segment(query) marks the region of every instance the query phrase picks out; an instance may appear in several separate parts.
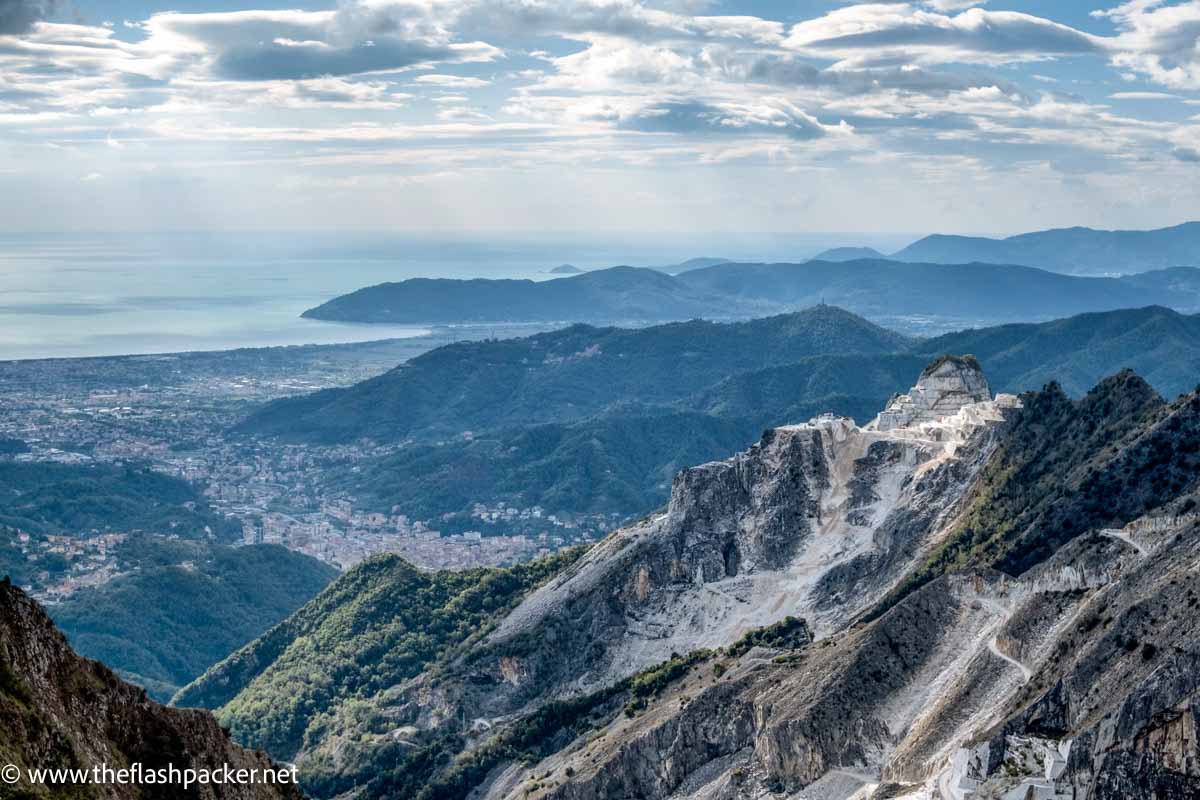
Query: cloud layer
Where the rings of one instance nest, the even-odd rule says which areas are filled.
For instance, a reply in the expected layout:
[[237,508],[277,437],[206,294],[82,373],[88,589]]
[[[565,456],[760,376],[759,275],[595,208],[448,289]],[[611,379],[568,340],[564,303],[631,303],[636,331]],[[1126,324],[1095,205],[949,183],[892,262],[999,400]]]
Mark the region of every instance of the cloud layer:
[[[1200,132],[1200,0],[1131,0],[1081,18],[1058,18],[1056,2],[1012,10],[1001,0],[841,3],[822,15],[784,21],[755,15],[756,3],[634,0],[344,0],[323,10],[224,10],[205,13],[162,12],[138,20],[63,23],[49,0],[0,0],[0,174],[50,188],[60,179],[121,193],[130,205],[153,194],[148,186],[191,185],[193,191],[232,192],[231,182],[257,181],[260,193],[285,185],[298,197],[329,198],[322,188],[358,192],[359,204],[375,203],[395,183],[437,195],[437,208],[484,203],[474,186],[574,171],[643,185],[628,202],[666,203],[654,187],[685,166],[730,191],[751,171],[824,176],[834,169],[844,184],[879,193],[901,175],[957,213],[980,180],[1002,185],[1018,176],[1052,186],[1064,203],[1098,204],[1097,186],[1145,199],[1147,181],[1194,180]],[[794,209],[815,201],[783,183],[781,205]],[[913,202],[900,184],[888,190],[898,204]]]

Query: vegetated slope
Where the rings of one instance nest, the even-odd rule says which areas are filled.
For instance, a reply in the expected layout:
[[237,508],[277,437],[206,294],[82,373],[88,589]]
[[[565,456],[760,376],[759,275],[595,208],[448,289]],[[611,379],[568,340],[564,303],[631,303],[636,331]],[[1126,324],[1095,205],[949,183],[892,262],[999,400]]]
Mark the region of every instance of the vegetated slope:
[[352,492],[370,507],[389,508],[399,506],[416,519],[441,517],[441,529],[478,525],[468,514],[475,502],[491,505],[502,502],[515,507],[540,506],[553,513],[606,513],[621,521],[664,504],[674,475],[685,467],[722,458],[751,444],[765,428],[830,412],[867,422],[899,386],[919,372],[927,358],[900,355],[896,356],[814,356],[792,364],[733,375],[678,403],[657,407],[631,403],[617,404],[593,417],[569,424],[545,424],[476,435],[472,440],[407,447],[335,479],[333,486]]
[[957,264],[977,261],[1010,264],[1021,264],[1067,273],[1083,275],[1127,274],[1168,267],[1200,265],[1200,222],[1191,222],[1155,230],[1135,231],[1109,231],[1080,227],[1033,232],[1001,239],[944,235],[931,235],[891,255],[896,260]]
[[1080,396],[1104,377],[1124,368],[1132,368],[1168,398],[1192,390],[1200,379],[1200,315],[1186,315],[1158,306],[1083,315],[1041,324],[1016,324],[953,333],[916,344],[915,351],[930,357],[945,352],[969,352],[979,357],[994,385],[1008,391],[1033,390],[1053,380],[1072,396]]
[[254,742],[281,756],[293,755],[309,742],[320,738],[329,719],[338,712],[370,711],[357,700],[399,684],[446,659],[457,648],[485,634],[497,617],[517,603],[527,592],[571,564],[582,552],[578,549],[507,569],[480,569],[457,572],[424,573],[396,556],[375,557],[350,570],[286,621],[208,671],[174,698],[176,706],[222,707],[219,716],[240,741]]
[[878,355],[828,355],[800,358],[792,363],[729,375],[684,401],[686,405],[716,416],[753,417],[760,428],[804,421],[824,411],[850,417],[863,424],[871,420],[889,398],[918,375],[930,359],[922,355],[897,354]]
[[236,538],[240,533],[240,526],[211,511],[205,499],[190,483],[141,466],[104,464],[72,465],[50,462],[0,462],[0,523],[33,533],[72,535],[87,531],[123,531],[142,530],[176,534],[181,537],[196,538],[211,534],[220,538]]
[[702,266],[670,276],[654,270],[620,267],[549,281],[416,279],[364,288],[304,312],[306,317],[338,321],[428,323],[542,322],[649,323],[700,317],[727,320],[782,314],[826,301],[877,321],[946,330],[949,325],[1045,320],[1068,315],[1158,303],[1189,312],[1200,309],[1200,269],[1185,267],[1117,278],[1067,275],[1007,261],[984,263],[988,259],[935,263],[878,258],[847,259],[839,252],[834,259],[792,263],[724,263]]
[[[220,767],[261,770],[273,766],[265,756],[236,747],[209,712],[169,709],[148,700],[143,690],[123,683],[103,665],[76,656],[39,606],[6,579],[0,582],[0,762],[25,770],[33,768],[90,768],[105,765],[116,769],[139,762],[149,769],[172,765],[181,770]],[[158,800],[225,800],[263,800],[302,797],[293,785],[177,785],[163,784],[84,786],[34,786],[23,778],[7,785],[0,789],[0,797],[34,800],[53,797]]]
[[29,452],[30,448],[24,440],[16,438],[10,438],[0,437],[0,456],[13,456]]
[[238,548],[211,544],[140,537],[123,544],[118,556],[122,569],[129,572],[100,587],[82,590],[67,600],[51,608],[52,616],[79,653],[104,662],[128,680],[146,687],[153,698],[165,703],[181,688],[223,658],[271,628],[314,597],[338,574],[336,570],[310,557],[275,545],[254,545]]
[[702,390],[733,373],[787,363],[816,354],[887,353],[905,347],[910,340],[834,307],[818,307],[794,314],[730,324],[696,321],[639,329],[575,327],[522,339],[461,343],[433,350],[390,372],[347,389],[328,390],[269,404],[240,425],[241,431],[282,436],[311,441],[349,441],[362,436],[384,441],[459,435],[465,431],[580,420],[626,399],[647,404],[671,403]]
[[801,264],[727,264],[687,273],[678,278],[694,290],[718,294],[748,308],[777,309],[781,304],[799,308],[824,301],[877,321],[916,315],[928,315],[990,321],[1042,320],[1093,311],[1100,311],[1164,302],[1191,309],[1197,305],[1195,294],[1171,299],[1161,287],[1135,286],[1113,278],[1079,278],[1006,263],[958,263],[954,264],[904,263],[888,260],[860,260],[836,263],[814,261]]
[[1082,399],[1073,402],[1056,383],[1024,397],[1024,408],[1014,416],[1001,447],[981,475],[974,500],[961,525],[906,582],[892,599],[950,569],[989,564],[1016,576],[1043,562],[1064,543],[1088,530],[1119,527],[1200,487],[1200,397],[1193,393],[1168,404],[1138,375],[1124,371],[1101,382]]
[[[1191,389],[1200,374],[1200,318],[1157,307],[1088,314],[1050,322],[969,330],[924,341],[895,337],[858,318],[827,306],[806,312],[744,324],[681,323],[631,332],[577,327],[525,340],[474,343],[442,349],[377,379],[338,392],[317,394],[269,405],[248,421],[244,429],[311,441],[343,440],[366,433],[385,442],[413,437],[413,443],[334,478],[334,485],[383,510],[396,506],[417,519],[438,519],[439,529],[454,531],[478,526],[469,516],[474,503],[541,506],[550,514],[610,514],[617,520],[635,518],[665,502],[671,476],[682,467],[721,458],[750,444],[763,429],[831,412],[865,422],[930,359],[947,352],[976,354],[997,391],[1037,390],[1057,375],[1068,394],[1078,396],[1104,377],[1128,366],[1145,373],[1158,391],[1170,397]],[[781,333],[791,323],[798,334]]]
[[728,418],[682,410],[618,405],[589,420],[567,424],[554,423],[500,431],[442,445],[415,445],[361,466],[358,472],[335,478],[332,485],[352,491],[371,507],[400,507],[417,519],[441,518],[443,531],[455,524],[443,515],[458,513],[463,525],[478,525],[468,515],[474,504],[504,502],[520,509],[535,506],[560,512],[616,514],[622,521],[632,512],[653,508],[663,503],[674,475],[683,466],[707,461],[745,446],[762,429],[751,420]]
[[[37,578],[39,572],[46,569],[48,565],[30,561],[19,539],[20,533],[16,528],[0,525],[0,577],[7,577],[18,586],[32,586],[38,583]],[[56,574],[67,567],[64,559],[51,565]]]
[[621,320],[660,321],[710,315],[720,306],[716,299],[689,290],[671,277],[656,270],[631,267],[615,267],[547,281],[470,279],[466,280],[419,278],[367,287],[333,299],[302,314],[309,318],[337,321],[404,323],[420,323],[598,321],[612,322]]

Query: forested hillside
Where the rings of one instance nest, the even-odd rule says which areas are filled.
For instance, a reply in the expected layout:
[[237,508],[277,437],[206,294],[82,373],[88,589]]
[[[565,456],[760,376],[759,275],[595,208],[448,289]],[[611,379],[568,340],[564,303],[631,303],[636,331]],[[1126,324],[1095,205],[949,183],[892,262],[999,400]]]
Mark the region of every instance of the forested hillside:
[[222,708],[219,716],[240,741],[255,741],[279,754],[294,754],[307,742],[319,738],[337,715],[370,715],[371,706],[363,700],[445,661],[467,642],[478,641],[498,618],[535,587],[566,568],[582,554],[578,548],[545,559],[506,569],[481,569],[458,572],[424,573],[396,556],[379,556],[355,567],[281,625],[211,669],[175,697],[175,705]]
[[1103,378],[1127,367],[1135,370],[1168,398],[1190,390],[1200,377],[1200,318],[1157,306],[1081,315],[1051,322],[968,330],[924,340],[899,336],[841,310],[822,305],[804,312],[745,323],[689,322],[632,330],[578,326],[525,339],[465,343],[435,350],[364,384],[272,403],[247,419],[241,431],[299,441],[351,441],[360,437],[403,445],[390,454],[333,477],[332,485],[379,509],[397,507],[448,532],[478,527],[469,514],[475,503],[543,508],[554,513],[611,515],[615,521],[647,512],[664,502],[673,475],[683,467],[721,458],[751,444],[765,427],[804,421],[827,411],[865,423],[933,357],[945,353],[971,353],[979,358],[995,392],[1037,390],[1053,379],[1070,395],[1079,396]]
[[123,543],[118,556],[123,575],[104,585],[82,591],[50,609],[54,620],[68,636],[77,652],[104,662],[132,682],[145,686],[153,697],[163,702],[213,664],[274,626],[316,595],[337,575],[337,570],[314,559],[276,545],[254,545],[236,548],[210,543],[138,537]]
[[196,488],[187,482],[152,470],[144,466],[104,464],[72,465],[49,462],[0,462],[0,523],[34,533],[73,534],[83,531],[121,531],[142,530],[173,534],[186,538],[206,537],[234,538],[240,534],[240,526],[212,512]]

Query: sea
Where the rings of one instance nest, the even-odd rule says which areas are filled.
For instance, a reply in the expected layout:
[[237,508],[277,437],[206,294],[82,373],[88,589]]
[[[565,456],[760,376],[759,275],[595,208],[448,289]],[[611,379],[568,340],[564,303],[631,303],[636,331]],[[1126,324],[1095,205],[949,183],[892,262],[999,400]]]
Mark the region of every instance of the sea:
[[357,325],[301,319],[301,312],[338,295],[378,283],[417,277],[550,279],[553,267],[568,263],[585,270],[617,265],[668,266],[697,256],[746,261],[798,261],[833,246],[864,245],[890,251],[915,238],[904,234],[727,234],[702,236],[677,234],[585,235],[420,235],[370,232],[184,232],[180,233],[66,233],[0,234],[0,360],[124,355],[306,344],[330,344],[429,335],[421,326]]

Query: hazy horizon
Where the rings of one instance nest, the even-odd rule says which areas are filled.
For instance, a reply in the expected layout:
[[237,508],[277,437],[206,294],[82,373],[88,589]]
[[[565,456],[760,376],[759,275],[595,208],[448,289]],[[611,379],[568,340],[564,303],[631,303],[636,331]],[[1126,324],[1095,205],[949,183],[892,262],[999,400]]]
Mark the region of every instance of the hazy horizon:
[[911,241],[911,235],[751,234],[710,237],[638,234],[633,236],[418,235],[389,232],[207,232],[100,232],[0,234],[0,360],[122,355],[304,344],[330,344],[422,335],[426,325],[352,325],[301,319],[301,312],[340,295],[369,285],[418,277],[551,279],[551,269],[566,262],[590,270],[627,264],[644,267],[668,266],[697,256],[753,260],[803,260],[827,248],[847,243],[899,247]]

